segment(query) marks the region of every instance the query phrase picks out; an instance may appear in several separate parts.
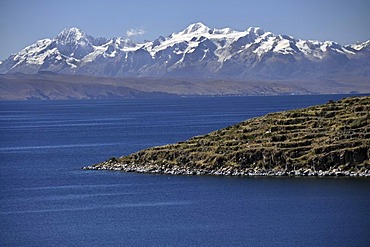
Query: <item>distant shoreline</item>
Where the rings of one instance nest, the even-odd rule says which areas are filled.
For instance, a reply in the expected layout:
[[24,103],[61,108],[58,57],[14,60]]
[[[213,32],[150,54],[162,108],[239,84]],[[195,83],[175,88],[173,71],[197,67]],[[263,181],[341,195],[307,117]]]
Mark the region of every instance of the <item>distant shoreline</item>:
[[330,81],[330,83],[316,79],[300,81],[294,80],[250,80],[246,81],[236,80],[181,78],[136,78],[132,77],[128,78],[115,78],[78,75],[52,74],[51,73],[31,74],[15,73],[17,74],[0,74],[0,100],[67,100],[74,99],[78,100],[93,99],[117,99],[140,98],[177,97],[222,97],[255,96],[276,96],[299,95],[323,95],[332,94],[355,95],[370,94],[370,85],[367,79],[360,80],[352,82],[346,81],[342,82]]

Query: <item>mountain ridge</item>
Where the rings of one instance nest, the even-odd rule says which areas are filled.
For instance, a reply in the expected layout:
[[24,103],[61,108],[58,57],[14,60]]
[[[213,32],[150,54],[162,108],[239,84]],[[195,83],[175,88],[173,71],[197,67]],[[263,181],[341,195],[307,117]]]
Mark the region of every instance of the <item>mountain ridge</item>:
[[42,71],[50,71],[62,74],[102,76],[107,77],[176,77],[243,80],[262,79],[280,80],[289,79],[331,79],[340,80],[342,76],[370,78],[370,40],[360,43],[349,45],[340,45],[332,41],[302,40],[286,35],[276,35],[257,27],[251,27],[244,31],[236,31],[230,28],[217,29],[208,27],[202,23],[195,23],[190,25],[182,31],[173,33],[166,37],[161,36],[154,40],[140,43],[136,43],[131,40],[119,37],[111,38],[95,38],[76,28],[65,29],[54,38],[40,40],[16,53],[0,63],[0,74],[19,72],[29,74],[35,74]]

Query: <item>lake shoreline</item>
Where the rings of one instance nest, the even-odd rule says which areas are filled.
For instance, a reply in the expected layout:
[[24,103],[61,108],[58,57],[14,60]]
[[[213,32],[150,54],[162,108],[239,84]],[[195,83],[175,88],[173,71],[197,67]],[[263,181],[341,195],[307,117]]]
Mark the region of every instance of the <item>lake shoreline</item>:
[[122,164],[115,157],[96,165],[86,166],[81,169],[86,170],[105,170],[127,172],[138,173],[172,175],[183,175],[206,176],[218,176],[241,177],[370,177],[370,170],[360,171],[341,171],[335,168],[327,171],[313,171],[309,169],[287,170],[276,170],[248,169],[242,170],[238,169],[223,168],[215,170],[195,169],[189,169],[177,167],[170,169],[163,167],[159,167],[155,164],[142,166],[137,164]]

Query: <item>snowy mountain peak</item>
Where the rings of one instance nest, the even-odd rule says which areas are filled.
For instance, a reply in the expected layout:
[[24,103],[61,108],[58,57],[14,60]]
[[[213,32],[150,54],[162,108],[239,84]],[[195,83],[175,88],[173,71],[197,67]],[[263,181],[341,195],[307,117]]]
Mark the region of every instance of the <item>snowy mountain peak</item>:
[[74,41],[78,41],[82,39],[86,39],[87,37],[86,33],[82,31],[78,28],[74,27],[70,28],[67,28],[65,29],[57,35],[56,40],[60,42],[65,42],[65,43]]
[[116,38],[112,38],[111,41],[114,44],[118,47],[120,48],[131,47],[135,47],[136,45],[137,44],[130,39],[129,38],[115,37]]
[[212,33],[215,34],[222,34],[226,35],[231,34],[236,32],[238,32],[230,28],[224,28],[222,29],[214,29]]
[[356,44],[350,45],[349,46],[349,47],[358,51],[364,50],[366,49],[370,49],[370,40],[363,42],[357,42]]
[[75,27],[65,29],[60,33],[58,35],[55,40],[56,40],[57,46],[61,54],[67,56],[79,59],[82,58],[94,50],[93,45],[94,38],[86,34],[86,33]]
[[248,33],[251,34],[255,34],[256,36],[260,36],[264,34],[265,32],[264,30],[259,27],[249,27],[247,30]]
[[210,30],[211,29],[202,23],[200,22],[189,25],[183,32],[180,33],[185,34],[202,34],[209,33]]

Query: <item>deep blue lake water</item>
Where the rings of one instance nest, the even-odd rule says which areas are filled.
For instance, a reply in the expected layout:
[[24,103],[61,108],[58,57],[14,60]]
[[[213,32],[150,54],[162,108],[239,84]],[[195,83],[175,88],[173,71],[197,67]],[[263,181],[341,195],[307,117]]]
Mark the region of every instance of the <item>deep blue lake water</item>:
[[182,141],[196,135],[203,134],[244,120],[271,112],[304,107],[342,98],[343,95],[317,96],[190,98],[150,99],[133,99],[109,101],[52,101],[0,102],[0,246],[370,246],[370,178],[244,178],[154,175],[101,171],[83,171],[80,167],[102,161],[113,156],[125,155],[147,147]]

